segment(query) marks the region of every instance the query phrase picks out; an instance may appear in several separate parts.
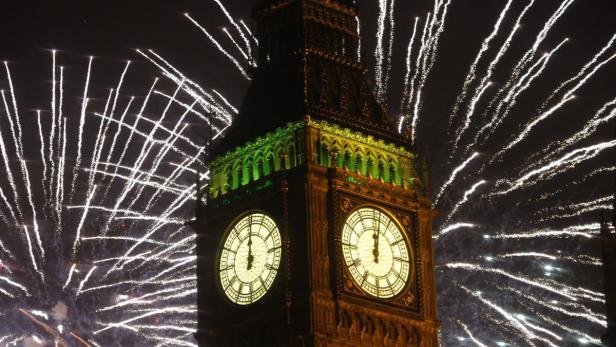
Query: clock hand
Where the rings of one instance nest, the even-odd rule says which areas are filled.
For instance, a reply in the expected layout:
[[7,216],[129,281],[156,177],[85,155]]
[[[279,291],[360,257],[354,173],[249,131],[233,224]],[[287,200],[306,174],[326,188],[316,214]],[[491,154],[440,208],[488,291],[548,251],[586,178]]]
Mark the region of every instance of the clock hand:
[[248,246],[249,250],[248,251],[247,266],[247,270],[251,270],[252,269],[252,265],[254,260],[254,255],[253,257],[251,248],[252,244],[252,235],[253,234],[249,233],[249,237]]
[[373,235],[374,243],[373,253],[372,251],[374,258],[374,262],[378,264],[379,260],[378,255],[379,257],[379,246],[378,248],[379,242],[379,233],[376,229]]

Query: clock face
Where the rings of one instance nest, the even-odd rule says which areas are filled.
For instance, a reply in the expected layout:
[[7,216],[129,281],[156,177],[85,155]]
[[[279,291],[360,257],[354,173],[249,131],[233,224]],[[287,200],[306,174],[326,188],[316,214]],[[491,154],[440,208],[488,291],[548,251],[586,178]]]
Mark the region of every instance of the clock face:
[[356,210],[349,215],[345,222],[342,232],[342,250],[345,263],[353,279],[360,288],[370,295],[379,298],[391,298],[399,294],[406,287],[411,269],[411,253],[406,240],[398,224],[387,214],[377,209],[369,207],[364,207]]
[[227,298],[238,305],[249,305],[261,299],[272,286],[279,268],[281,259],[281,235],[275,222],[269,217],[262,213],[251,213],[242,218],[230,227],[221,249],[218,267],[219,277],[221,286]]

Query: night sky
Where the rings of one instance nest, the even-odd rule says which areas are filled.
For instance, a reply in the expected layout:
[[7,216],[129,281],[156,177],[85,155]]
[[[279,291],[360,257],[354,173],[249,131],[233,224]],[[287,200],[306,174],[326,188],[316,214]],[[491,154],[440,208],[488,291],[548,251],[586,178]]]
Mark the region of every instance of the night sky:
[[[100,97],[93,102],[100,108],[107,90],[115,86],[127,59],[134,61],[126,81],[122,101],[132,94],[144,96],[153,78],[159,76],[157,69],[134,52],[136,48],[153,49],[199,84],[220,91],[238,108],[248,83],[202,34],[182,14],[188,12],[223,42],[227,42],[219,28],[230,25],[212,0],[149,1],[145,0],[33,1],[4,2],[0,14],[0,60],[9,60],[25,124],[35,126],[34,109],[49,110],[51,75],[51,49],[58,49],[58,65],[66,66],[66,109],[73,125],[80,103],[88,57],[95,56],[91,93]],[[438,59],[427,83],[416,149],[429,160],[432,184],[438,188],[465,158],[449,158],[451,136],[447,134],[448,117],[471,63],[477,54],[482,40],[489,34],[506,0],[454,0],[447,18],[447,26],[439,44]],[[559,21],[539,50],[541,54],[550,50],[566,37],[571,39],[554,57],[543,76],[527,92],[494,137],[480,149],[484,158],[500,150],[508,138],[519,130],[521,124],[536,116],[543,101],[558,84],[573,75],[616,34],[616,2],[612,0],[577,0]],[[584,185],[569,186],[567,192],[552,199],[536,200],[540,196],[578,179],[596,168],[612,165],[616,152],[613,148],[588,163],[538,186],[511,194],[505,199],[470,203],[462,213],[465,220],[477,220],[492,231],[517,231],[552,226],[556,228],[574,224],[598,222],[598,211],[567,219],[552,219],[543,224],[534,221],[545,217],[541,214],[555,206],[590,200],[609,194],[613,182],[611,175],[600,175]],[[487,180],[499,177],[516,177],[522,162],[555,139],[565,138],[585,123],[598,108],[616,96],[616,63],[612,62],[595,75],[589,83],[576,94],[577,98],[557,116],[545,122],[497,164],[486,168],[480,174]],[[503,253],[505,249],[522,251],[534,246],[541,251],[558,249],[581,254],[597,254],[598,244],[578,244],[576,239],[553,245],[540,240],[535,243],[500,245],[477,243],[480,233],[472,236],[451,238],[436,246],[440,264],[466,258],[471,263],[484,252]],[[423,16],[431,10],[432,2],[427,0],[398,0],[396,4],[396,30],[391,83],[387,102],[393,118],[399,114],[405,65],[404,58],[415,16]],[[526,19],[508,54],[497,68],[492,79],[495,90],[504,85],[511,73],[511,68],[533,41],[537,33],[561,1],[537,0],[536,5]],[[373,68],[377,10],[376,1],[360,1],[360,16],[368,65]],[[453,316],[462,312],[462,301],[471,299],[448,287],[457,274],[439,272],[440,311]],[[572,266],[558,279],[574,285],[588,283],[594,290],[601,290],[600,271],[595,267],[586,273],[583,267]],[[447,212],[474,181],[467,176],[451,189],[438,209]],[[468,322],[488,345],[492,345],[489,329],[482,333],[482,306],[471,306],[475,310]],[[225,1],[235,17],[249,20],[252,1]],[[610,126],[601,127],[585,144],[612,140],[616,122],[612,118]],[[464,333],[456,324],[448,320],[444,325],[445,346]],[[478,287],[487,286],[491,279],[461,275],[460,282],[473,282]],[[528,273],[534,271],[533,265],[521,264],[510,268]],[[511,12],[517,14],[528,2],[515,0]],[[203,134],[201,127],[195,126],[191,133],[201,142]],[[503,25],[506,33],[515,17],[509,14]],[[25,138],[33,141],[38,135],[27,127]],[[436,228],[443,226],[445,212],[436,221]],[[0,88],[7,89],[6,79],[0,74]],[[588,331],[596,336],[599,329],[593,325]],[[481,100],[478,108],[487,106],[487,100]]]

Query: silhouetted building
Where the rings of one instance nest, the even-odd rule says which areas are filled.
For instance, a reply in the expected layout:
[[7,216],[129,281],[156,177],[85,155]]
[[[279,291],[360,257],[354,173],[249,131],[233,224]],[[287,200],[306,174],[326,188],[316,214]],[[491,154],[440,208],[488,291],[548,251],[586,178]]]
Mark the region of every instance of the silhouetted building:
[[225,138],[215,149],[207,206],[197,207],[197,231],[199,328],[197,336],[201,346],[438,346],[433,251],[431,233],[433,217],[425,170],[417,168],[415,155],[407,138],[398,134],[397,129],[377,100],[366,77],[366,68],[359,59],[357,8],[354,0],[260,0],[253,12],[257,22],[258,66],[240,112]]

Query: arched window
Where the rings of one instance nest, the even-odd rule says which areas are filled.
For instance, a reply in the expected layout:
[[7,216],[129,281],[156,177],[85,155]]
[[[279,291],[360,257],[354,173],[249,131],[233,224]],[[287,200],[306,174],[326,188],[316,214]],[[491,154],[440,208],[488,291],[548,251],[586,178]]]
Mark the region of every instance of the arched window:
[[366,174],[367,175],[374,177],[375,176],[374,167],[374,159],[371,158],[373,157],[368,157],[368,162],[366,166],[367,171]]
[[323,144],[321,147],[321,165],[328,167],[331,165],[331,160],[329,147],[327,145]]
[[265,174],[263,160],[259,158],[257,160],[255,168],[256,170],[255,180],[257,180],[264,176],[265,176]]
[[383,161],[379,161],[378,166],[378,176],[375,178],[379,179],[383,179],[384,181],[387,179],[386,176],[386,167],[384,162]]
[[267,157],[266,162],[267,160],[267,174],[272,174],[275,170],[275,163],[273,154],[269,154]]
[[362,163],[363,165],[363,162],[361,154],[358,153],[357,155],[356,153],[354,167],[355,171],[360,173],[361,174],[365,174],[365,172]]
[[242,182],[241,180],[242,185],[246,185],[246,184],[250,183],[253,177],[253,166],[251,162],[247,161],[244,165],[243,171]]
[[232,175],[233,175],[232,180],[232,189],[237,189],[242,183],[243,173],[243,169],[241,164],[238,164],[234,166],[234,167]]
[[225,193],[230,192],[228,191],[232,190],[233,184],[233,175],[232,171],[228,166],[225,171],[224,178],[224,180],[222,192]]
[[348,170],[353,170],[353,164],[352,155],[349,150],[345,151],[342,166]]
[[393,184],[397,184],[397,180],[396,176],[397,176],[396,164],[392,162],[389,165],[389,182]]

